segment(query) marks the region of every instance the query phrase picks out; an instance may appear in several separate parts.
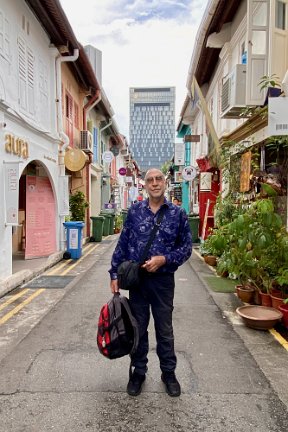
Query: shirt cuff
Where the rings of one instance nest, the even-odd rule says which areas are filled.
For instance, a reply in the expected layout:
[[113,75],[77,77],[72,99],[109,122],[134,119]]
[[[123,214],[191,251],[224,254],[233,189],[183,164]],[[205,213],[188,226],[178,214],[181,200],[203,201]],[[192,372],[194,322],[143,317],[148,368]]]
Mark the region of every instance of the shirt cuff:
[[111,272],[110,275],[111,280],[115,280],[119,278],[118,277],[117,273],[115,273]]

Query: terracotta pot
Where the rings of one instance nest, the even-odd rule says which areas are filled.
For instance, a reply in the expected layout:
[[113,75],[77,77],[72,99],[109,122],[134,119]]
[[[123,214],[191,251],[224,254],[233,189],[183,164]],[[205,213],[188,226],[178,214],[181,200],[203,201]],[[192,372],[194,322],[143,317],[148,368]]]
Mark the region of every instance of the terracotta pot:
[[206,255],[204,256],[204,260],[208,265],[212,266],[216,266],[217,262],[217,257],[213,255]]
[[253,301],[255,305],[261,305],[262,303],[261,296],[260,298],[260,293],[259,289],[255,288],[253,297]]
[[288,329],[288,304],[281,304],[278,309],[282,312],[283,316],[282,321],[283,325]]
[[266,293],[260,291],[261,302],[262,306],[270,307],[272,306],[272,302],[270,294]]
[[255,289],[254,288],[250,286],[236,285],[236,291],[239,299],[246,303],[252,303]]
[[272,307],[276,309],[279,309],[279,306],[283,304],[283,298],[271,294]]

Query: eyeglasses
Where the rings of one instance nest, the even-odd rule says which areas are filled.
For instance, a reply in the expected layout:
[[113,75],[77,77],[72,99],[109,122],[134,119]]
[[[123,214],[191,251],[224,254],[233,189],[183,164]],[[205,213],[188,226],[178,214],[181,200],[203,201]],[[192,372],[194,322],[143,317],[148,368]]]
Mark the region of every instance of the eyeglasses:
[[164,181],[164,177],[160,175],[159,176],[151,177],[146,178],[145,182],[148,184],[152,184],[155,179],[156,182],[160,182]]

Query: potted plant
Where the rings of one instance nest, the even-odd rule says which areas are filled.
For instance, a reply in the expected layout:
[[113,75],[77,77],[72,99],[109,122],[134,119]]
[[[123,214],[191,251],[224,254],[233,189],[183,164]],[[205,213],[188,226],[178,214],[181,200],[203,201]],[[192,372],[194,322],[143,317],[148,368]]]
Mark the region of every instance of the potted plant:
[[282,321],[283,325],[288,329],[288,298],[287,298],[283,300],[283,303],[279,305],[278,309],[282,312],[283,316]]
[[121,230],[123,225],[123,220],[120,214],[118,214],[115,216],[114,233],[120,233]]
[[77,192],[69,196],[69,207],[71,216],[70,220],[73,221],[84,221],[85,219],[85,209],[89,207],[89,203],[86,200],[84,193],[81,191],[77,191]]

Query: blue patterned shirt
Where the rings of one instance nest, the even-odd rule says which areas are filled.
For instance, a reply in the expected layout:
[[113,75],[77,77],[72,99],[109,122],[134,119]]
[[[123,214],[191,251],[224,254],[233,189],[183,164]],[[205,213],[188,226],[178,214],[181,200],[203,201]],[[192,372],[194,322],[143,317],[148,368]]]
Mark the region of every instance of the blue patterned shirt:
[[[146,259],[161,255],[166,257],[166,263],[156,271],[159,272],[168,272],[172,273],[190,257],[192,250],[192,237],[186,212],[165,199],[164,203],[161,207],[165,207],[162,221],[151,246]],[[149,199],[133,204],[128,211],[127,217],[115,250],[112,257],[110,273],[111,279],[117,279],[117,268],[123,261],[128,260],[139,262],[149,238],[154,225],[157,221],[160,208],[155,215],[149,207]]]

